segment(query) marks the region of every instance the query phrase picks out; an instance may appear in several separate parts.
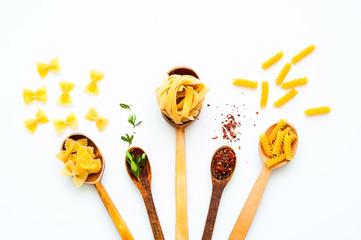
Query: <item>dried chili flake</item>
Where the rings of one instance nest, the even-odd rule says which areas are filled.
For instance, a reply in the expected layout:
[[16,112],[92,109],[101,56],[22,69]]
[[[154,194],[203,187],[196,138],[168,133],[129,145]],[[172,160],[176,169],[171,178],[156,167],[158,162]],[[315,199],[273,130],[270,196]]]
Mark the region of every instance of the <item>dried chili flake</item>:
[[212,172],[214,175],[218,176],[230,174],[234,169],[236,160],[236,156],[234,152],[229,148],[223,148],[217,152],[212,160],[211,166]]

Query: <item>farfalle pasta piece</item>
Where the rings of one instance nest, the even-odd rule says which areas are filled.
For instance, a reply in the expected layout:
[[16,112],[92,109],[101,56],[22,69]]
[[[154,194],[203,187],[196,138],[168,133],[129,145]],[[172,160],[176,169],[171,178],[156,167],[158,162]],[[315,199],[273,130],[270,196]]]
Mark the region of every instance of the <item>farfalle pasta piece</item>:
[[56,131],[59,135],[63,133],[66,127],[68,126],[73,129],[77,128],[78,126],[78,121],[74,113],[72,112],[67,116],[65,120],[58,119],[54,119],[53,121],[54,127]]
[[284,56],[282,51],[280,52],[279,52],[270,58],[266,61],[262,63],[262,67],[264,70],[268,68],[277,62]]
[[39,88],[34,92],[30,89],[23,89],[23,95],[24,103],[27,105],[36,100],[40,102],[45,103],[47,102],[47,90],[45,86]]
[[266,162],[267,167],[270,167],[285,160],[285,154],[283,153],[279,154],[281,155],[277,155],[268,159]]
[[234,79],[233,80],[233,84],[236,85],[252,88],[257,88],[258,82],[244,79],[236,78]]
[[276,107],[280,107],[286,103],[298,94],[298,93],[299,92],[294,89],[291,90],[279,99],[273,104]]
[[105,129],[109,122],[109,119],[102,117],[100,117],[96,109],[92,107],[91,107],[87,113],[85,117],[85,119],[96,122],[96,125],[99,131],[103,131]]
[[83,148],[84,146],[80,144],[80,143],[69,138],[68,137],[65,141],[65,150],[63,150],[56,155],[56,158],[64,163],[66,163],[71,160],[75,163],[76,161],[76,157],[75,153],[79,151],[79,149]]
[[209,88],[204,85],[200,80],[195,77],[188,75],[180,75],[175,74],[171,75],[165,75],[162,81],[161,86],[156,89],[156,96],[160,110],[176,124],[182,124],[195,119],[198,115],[202,108],[205,95],[209,92]]
[[34,134],[37,128],[38,124],[44,124],[49,122],[49,120],[45,113],[40,109],[39,109],[36,114],[35,118],[34,119],[30,119],[24,120],[24,124],[27,129],[33,134]]
[[267,104],[269,91],[269,86],[267,81],[263,81],[261,85],[262,89],[261,95],[260,106],[261,108],[265,108]]
[[307,84],[308,83],[307,78],[308,77],[302,77],[304,78],[300,78],[296,79],[286,82],[281,85],[281,88],[288,89],[293,88],[298,86]]
[[311,53],[315,50],[316,47],[312,44],[300,52],[295,56],[290,60],[292,60],[292,64],[295,64]]
[[305,115],[308,116],[321,114],[325,114],[330,112],[331,110],[329,106],[322,106],[320,107],[311,108],[306,110],[305,111]]
[[85,88],[84,89],[85,92],[91,94],[98,95],[99,93],[99,88],[97,84],[97,82],[101,81],[104,77],[105,76],[102,72],[95,70],[90,70],[90,74],[91,82],[87,84]]
[[62,175],[65,176],[69,177],[72,176],[73,178],[73,182],[77,185],[75,186],[79,187],[84,183],[88,176],[88,172],[84,169],[80,168],[76,168],[76,165],[72,162],[74,161],[67,161],[65,165],[61,172]]
[[69,91],[70,92],[74,89],[75,85],[74,83],[67,81],[62,81],[58,83],[62,92],[63,92],[59,97],[57,101],[58,104],[65,105],[70,105],[73,103],[72,100],[71,96],[69,95]]
[[277,85],[281,85],[291,68],[292,64],[291,66],[291,63],[286,63],[284,66],[276,79],[276,83]]
[[42,79],[43,78],[47,75],[49,71],[56,72],[60,72],[60,63],[57,57],[52,60],[51,60],[49,64],[43,63],[37,63],[37,70]]

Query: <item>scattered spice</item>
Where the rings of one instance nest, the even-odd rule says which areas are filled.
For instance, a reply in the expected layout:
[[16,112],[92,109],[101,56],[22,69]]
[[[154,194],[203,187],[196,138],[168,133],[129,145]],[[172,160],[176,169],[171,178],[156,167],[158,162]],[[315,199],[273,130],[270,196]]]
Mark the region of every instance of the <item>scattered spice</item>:
[[232,149],[228,148],[222,148],[217,152],[212,160],[211,168],[214,175],[219,176],[226,175],[232,173],[234,169],[235,165],[236,156]]
[[237,133],[238,135],[237,128],[242,124],[238,122],[237,122],[232,114],[227,114],[226,119],[225,118],[222,122],[222,127],[223,139],[225,139],[231,142],[233,142],[237,140]]
[[215,137],[211,138],[213,139],[217,139],[219,137],[217,136]]
[[208,108],[210,105],[211,104],[207,104]]

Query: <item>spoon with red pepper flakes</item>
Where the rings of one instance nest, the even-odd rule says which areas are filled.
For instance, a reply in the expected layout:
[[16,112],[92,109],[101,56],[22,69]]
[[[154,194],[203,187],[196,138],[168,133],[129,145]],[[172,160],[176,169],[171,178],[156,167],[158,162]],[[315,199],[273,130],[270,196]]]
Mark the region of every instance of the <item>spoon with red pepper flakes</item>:
[[221,197],[224,189],[227,184],[230,180],[233,174],[234,170],[236,166],[236,155],[234,151],[231,147],[226,146],[222,146],[216,150],[212,158],[211,166],[212,188],[212,195],[206,222],[203,233],[202,240],[208,240],[212,239],[212,236],[216,218]]

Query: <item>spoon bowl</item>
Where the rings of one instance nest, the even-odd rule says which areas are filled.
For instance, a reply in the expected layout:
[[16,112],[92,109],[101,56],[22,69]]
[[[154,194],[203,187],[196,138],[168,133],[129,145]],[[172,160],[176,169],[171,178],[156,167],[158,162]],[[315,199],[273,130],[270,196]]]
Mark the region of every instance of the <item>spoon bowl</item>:
[[[249,229],[256,213],[264,191],[269,178],[274,169],[280,168],[288,163],[290,161],[285,160],[274,165],[268,168],[265,163],[268,159],[264,152],[262,145],[259,142],[259,152],[261,159],[263,163],[263,167],[259,176],[251,191],[243,208],[234,226],[230,236],[228,240],[243,240],[246,236]],[[295,155],[298,147],[298,134],[295,127],[291,124],[287,123],[286,127],[289,127],[296,136],[296,140],[292,144],[292,149],[293,155]],[[267,129],[266,134],[268,136],[277,124],[277,123],[272,125]]]
[[114,224],[123,240],[135,240],[131,233],[129,229],[122,218],[114,204],[101,182],[101,179],[104,171],[105,165],[105,161],[99,149],[96,145],[90,138],[83,134],[76,133],[70,135],[63,141],[62,145],[61,150],[65,150],[65,142],[67,138],[69,138],[76,141],[82,139],[87,139],[87,146],[92,147],[94,155],[95,155],[94,159],[100,159],[101,163],[101,170],[97,173],[90,174],[84,183],[91,184],[95,186],[109,214],[112,219]]
[[[236,155],[234,151],[231,147],[227,146],[222,146],[216,150],[212,158],[211,167],[212,189],[212,194],[209,209],[207,216],[206,222],[203,233],[202,240],[211,240],[218,210],[219,205],[222,194],[225,187],[232,177],[235,169],[237,160],[236,159]],[[229,172],[226,174],[217,174],[214,165],[214,161],[217,154],[222,154],[227,159],[234,159],[234,164],[229,165]]]
[[[131,179],[139,190],[143,198],[147,211],[154,238],[154,239],[159,240],[165,239],[164,238],[163,232],[158,218],[152,195],[151,186],[151,181],[152,173],[150,164],[148,156],[146,156],[145,163],[140,164],[141,170],[139,174],[139,179],[131,172],[131,168],[127,160],[127,156],[125,156],[125,163],[128,174]],[[133,153],[134,159],[137,159],[138,156],[144,154],[144,150],[138,147],[131,147],[128,151]]]

